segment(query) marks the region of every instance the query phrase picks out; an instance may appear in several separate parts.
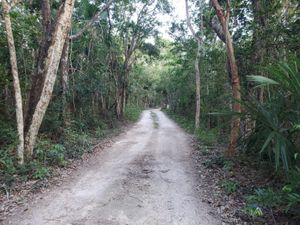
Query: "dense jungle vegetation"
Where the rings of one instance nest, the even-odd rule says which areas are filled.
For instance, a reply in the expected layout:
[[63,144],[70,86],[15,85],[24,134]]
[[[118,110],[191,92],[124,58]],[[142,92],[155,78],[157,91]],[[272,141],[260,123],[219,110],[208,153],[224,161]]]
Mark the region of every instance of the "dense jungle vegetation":
[[[162,14],[173,16],[173,5],[167,0],[59,0],[1,0],[0,45],[0,173],[1,191],[8,194],[16,183],[30,179],[43,179],[51,175],[51,166],[65,166],[69,159],[79,158],[99,140],[128,121],[137,121],[142,109],[160,107],[186,129],[195,135],[201,146],[226,146],[225,159],[235,162],[243,157],[267,165],[272,186],[265,184],[252,187],[245,210],[251,217],[261,217],[265,212],[297,219],[300,214],[300,5],[297,0],[190,0],[186,0],[186,18],[181,20],[175,17],[170,25],[168,38],[160,33]],[[232,192],[238,187],[233,183],[226,183],[226,187]]]

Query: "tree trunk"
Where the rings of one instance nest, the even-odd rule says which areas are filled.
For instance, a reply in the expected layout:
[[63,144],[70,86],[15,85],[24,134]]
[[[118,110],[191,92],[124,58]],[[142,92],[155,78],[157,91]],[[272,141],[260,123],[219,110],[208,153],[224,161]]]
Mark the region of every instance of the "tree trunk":
[[[264,12],[261,0],[252,0],[252,5],[254,17],[254,23],[256,26],[253,31],[253,41],[252,46],[254,50],[251,61],[252,61],[253,65],[258,65],[260,68],[263,64],[266,53],[266,44],[264,39],[265,35],[266,23],[266,16]],[[264,98],[264,88],[262,87],[258,89],[257,98],[260,102],[263,102]],[[261,69],[257,68],[255,72],[255,74],[262,75]]]
[[70,120],[69,115],[70,117],[69,107],[67,103],[67,96],[69,92],[69,61],[68,63],[69,55],[69,41],[67,40],[66,39],[63,50],[60,64],[61,70],[61,77],[62,97],[62,115],[63,121],[65,126],[68,126],[70,124]]
[[[200,54],[201,50],[202,38],[198,36],[197,35],[192,26],[189,14],[189,9],[188,0],[185,0],[186,8],[186,12],[187,24],[189,28],[192,33],[194,38],[197,42],[197,51],[194,65],[195,69],[195,73],[196,93],[196,103],[195,122],[195,132],[200,126],[200,121],[201,101],[201,82],[200,77],[199,60],[201,55]],[[201,31],[203,31],[203,27],[202,20],[201,18],[201,25],[200,23]],[[201,5],[201,9],[202,11],[202,7]],[[202,14],[201,12],[201,16],[202,18]]]
[[34,111],[41,95],[45,80],[45,74],[46,76],[45,67],[45,59],[47,56],[51,42],[52,27],[51,18],[51,9],[49,0],[41,0],[40,5],[41,3],[41,13],[42,17],[43,33],[42,38],[40,42],[36,60],[36,72],[32,78],[31,87],[29,92],[28,101],[26,106],[25,117],[25,122],[24,127],[25,135],[28,131],[33,117]]
[[9,13],[10,11],[10,7],[6,1],[7,0],[2,0],[2,5],[3,15],[5,23],[5,27],[7,34],[8,45],[10,56],[11,71],[13,78],[13,83],[15,95],[16,115],[17,124],[18,138],[19,144],[18,142],[17,151],[18,160],[19,164],[23,164],[24,160],[24,130],[23,111],[22,98],[19,77],[18,72],[17,61],[16,52],[13,34],[12,29],[11,21]]
[[195,72],[196,90],[196,105],[195,122],[195,132],[200,126],[200,122],[201,98],[201,94],[200,89],[201,85],[200,74],[199,64],[200,52],[201,45],[198,41],[198,46],[197,53],[195,61]]
[[122,91],[123,90],[120,90],[117,86],[116,89],[116,115],[118,119],[121,119],[122,117],[122,93],[121,95]]
[[[224,11],[217,0],[212,0],[212,3],[217,15],[219,21],[222,27],[223,33],[225,36],[225,40],[227,55],[229,62],[230,69],[231,73],[231,77],[232,93],[234,101],[232,105],[233,112],[240,113],[241,111],[241,107],[240,103],[241,99],[240,86],[240,80],[237,67],[232,40],[229,30],[228,25],[229,27],[230,7],[230,0],[227,0],[227,5],[226,14],[225,16]],[[240,116],[234,116],[231,123],[231,127],[230,140],[228,148],[228,154],[231,156],[235,155],[240,128]]]
[[52,95],[53,89],[55,82],[59,65],[65,41],[69,32],[74,5],[75,0],[66,0],[62,2],[62,3],[58,11],[55,25],[52,34],[51,42],[44,60],[44,66],[45,80],[39,100],[36,107],[32,118],[31,123],[25,138],[25,147],[26,153],[29,158],[32,156],[34,146],[37,136],[40,127],[45,114]]
[[125,59],[124,68],[124,78],[122,84],[121,101],[121,118],[123,118],[126,107],[127,93],[129,78],[129,58],[127,58]]

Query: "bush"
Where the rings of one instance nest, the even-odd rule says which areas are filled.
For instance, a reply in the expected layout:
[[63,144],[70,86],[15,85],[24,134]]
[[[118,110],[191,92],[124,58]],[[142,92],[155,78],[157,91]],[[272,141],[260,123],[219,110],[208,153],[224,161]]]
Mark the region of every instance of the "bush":
[[194,133],[194,124],[193,120],[192,120],[187,117],[182,116],[175,113],[170,110],[166,110],[167,114],[174,120],[183,128],[187,130],[187,131],[192,133],[193,131]]
[[103,127],[97,127],[95,130],[95,136],[96,138],[100,138],[105,137],[108,132],[108,130],[106,129],[101,128]]
[[247,197],[247,203],[246,212],[252,216],[259,216],[255,214],[255,209],[261,209],[261,216],[263,213],[263,211],[269,210],[275,208],[280,211],[287,212],[299,218],[300,198],[300,168],[295,168],[297,169],[289,171],[289,177],[285,185],[281,189],[275,190],[272,188],[262,188],[256,189],[253,195]]
[[133,122],[137,121],[139,119],[142,112],[142,109],[141,108],[137,106],[136,106],[131,105],[127,106],[125,110],[124,115],[125,120]]
[[37,143],[37,145],[34,152],[34,158],[38,160],[40,162],[46,165],[51,165],[51,166],[55,165],[64,166],[65,164],[64,153],[65,155],[65,149],[63,145],[59,144],[53,144],[47,139],[40,139]]
[[17,140],[17,134],[15,129],[6,122],[0,119],[0,147],[2,146],[11,144],[16,142]]
[[82,132],[77,132],[73,130],[67,129],[66,131],[65,129],[65,134],[63,144],[65,148],[65,154],[67,158],[80,158],[82,155],[86,150],[88,151],[91,146],[91,142],[90,139],[86,133]]
[[226,158],[223,156],[213,156],[211,157],[206,161],[202,163],[208,168],[213,168],[217,167],[222,168],[225,166]]
[[35,179],[41,179],[41,180],[46,178],[50,175],[49,170],[48,168],[40,164],[36,164],[38,165],[34,168],[34,171],[32,175],[32,178]]
[[201,128],[196,131],[196,136],[198,140],[199,140],[201,144],[208,146],[214,145],[217,141],[218,137],[218,130],[216,129],[207,129]]
[[229,180],[225,180],[221,182],[221,186],[225,191],[228,195],[229,194],[233,193],[237,191],[239,184],[235,181]]
[[258,152],[264,156],[268,157],[273,161],[277,170],[281,166],[287,171],[292,167],[300,163],[296,156],[299,152],[299,147],[300,130],[296,128],[300,121],[300,107],[299,103],[300,95],[300,79],[299,70],[300,62],[294,61],[289,62],[282,62],[272,66],[268,70],[270,78],[259,76],[248,76],[249,80],[258,84],[258,87],[266,87],[266,98],[263,103],[253,98],[243,102],[242,103],[248,115],[253,121],[256,121],[256,125],[250,136],[246,137],[244,140],[247,149]]
[[0,183],[2,183],[6,185],[7,187],[11,187],[15,181],[15,179],[14,174],[16,173],[15,160],[16,160],[14,156],[13,157],[13,152],[14,148],[13,145],[9,145],[4,148],[0,149]]

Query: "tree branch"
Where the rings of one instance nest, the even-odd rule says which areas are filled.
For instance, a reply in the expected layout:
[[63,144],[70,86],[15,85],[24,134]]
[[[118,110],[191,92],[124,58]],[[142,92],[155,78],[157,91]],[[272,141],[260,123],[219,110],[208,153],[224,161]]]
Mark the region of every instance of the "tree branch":
[[219,1],[217,0],[211,0],[212,4],[215,9],[217,15],[219,19],[222,26],[224,25],[222,24],[226,21],[224,21],[225,19],[224,10],[219,3]]
[[106,4],[106,5],[101,8],[92,18],[79,32],[73,35],[69,36],[69,40],[75,40],[81,37],[86,30],[94,24],[94,23],[103,12],[108,9],[111,4],[112,4],[114,0],[109,0]]
[[200,43],[202,43],[202,38],[197,35],[191,23],[189,12],[188,0],[185,0],[186,8],[186,14],[187,24],[195,39]]

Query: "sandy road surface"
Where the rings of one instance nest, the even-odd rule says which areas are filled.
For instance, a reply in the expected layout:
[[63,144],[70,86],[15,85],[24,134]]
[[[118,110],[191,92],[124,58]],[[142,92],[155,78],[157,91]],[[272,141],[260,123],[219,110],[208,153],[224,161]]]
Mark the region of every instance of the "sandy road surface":
[[141,120],[127,132],[121,135],[112,146],[99,153],[95,159],[83,169],[77,171],[72,180],[59,187],[55,188],[34,203],[25,211],[5,222],[5,224],[28,225],[92,225],[96,224],[103,225],[216,225],[221,223],[208,214],[210,208],[201,202],[199,195],[194,191],[195,175],[191,166],[190,149],[187,136],[174,122],[169,119],[160,110],[148,110],[143,113]]

